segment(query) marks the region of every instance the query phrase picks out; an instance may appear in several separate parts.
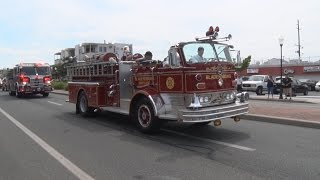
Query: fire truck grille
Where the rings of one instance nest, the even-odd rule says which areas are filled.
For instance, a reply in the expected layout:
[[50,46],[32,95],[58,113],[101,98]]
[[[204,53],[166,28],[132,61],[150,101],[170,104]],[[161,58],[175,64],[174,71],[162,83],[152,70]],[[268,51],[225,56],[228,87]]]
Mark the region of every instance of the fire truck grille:
[[31,79],[30,82],[30,86],[40,87],[44,85],[43,81],[39,79]]
[[198,109],[192,110],[182,111],[181,117],[184,122],[199,122],[212,121],[218,119],[222,119],[236,116],[248,113],[248,107],[249,109],[248,103],[240,103],[238,104],[226,105],[218,107],[207,108],[203,109]]

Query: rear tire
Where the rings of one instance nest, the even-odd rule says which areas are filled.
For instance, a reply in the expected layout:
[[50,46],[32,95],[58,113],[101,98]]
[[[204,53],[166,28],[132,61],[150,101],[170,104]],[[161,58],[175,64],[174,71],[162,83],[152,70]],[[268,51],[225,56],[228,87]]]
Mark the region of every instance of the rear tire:
[[304,94],[304,95],[308,95],[308,89],[305,89]]
[[42,93],[43,97],[48,97],[49,95],[49,93],[43,93],[43,95]]
[[83,116],[87,116],[89,111],[89,109],[87,97],[84,91],[82,91],[79,95],[77,102],[77,112]]
[[76,109],[76,113],[82,115],[84,117],[92,116],[96,114],[97,113],[94,113],[95,108],[91,107],[88,106],[88,100],[85,92],[83,90],[79,95],[77,102]]
[[137,125],[141,132],[146,133],[155,133],[159,131],[161,126],[161,121],[155,116],[153,107],[148,99],[144,97],[145,98],[140,99],[136,105],[135,107],[134,114],[134,119],[137,124]]

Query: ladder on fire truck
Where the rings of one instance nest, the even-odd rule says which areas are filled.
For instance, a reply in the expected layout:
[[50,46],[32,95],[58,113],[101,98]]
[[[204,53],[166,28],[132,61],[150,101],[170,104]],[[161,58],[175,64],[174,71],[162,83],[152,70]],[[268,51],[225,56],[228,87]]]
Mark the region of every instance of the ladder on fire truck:
[[76,77],[81,78],[81,77],[85,78],[100,77],[114,77],[116,73],[118,68],[117,69],[118,64],[117,63],[103,62],[89,62],[91,63],[83,62],[84,63],[80,62],[82,63],[78,63],[68,66],[67,67],[67,78],[68,76],[71,80]]

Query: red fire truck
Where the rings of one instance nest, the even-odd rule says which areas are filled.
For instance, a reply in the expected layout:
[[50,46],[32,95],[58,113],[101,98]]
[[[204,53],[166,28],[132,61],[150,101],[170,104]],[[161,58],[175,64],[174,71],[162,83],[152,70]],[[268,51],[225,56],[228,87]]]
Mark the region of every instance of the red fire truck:
[[[215,126],[219,126],[222,119],[233,118],[237,123],[240,119],[240,115],[248,113],[248,102],[249,96],[247,92],[240,93],[236,93],[236,87],[235,78],[236,74],[234,65],[229,51],[232,46],[225,43],[231,38],[231,34],[227,37],[217,39],[215,34],[202,38],[196,38],[196,41],[188,42],[182,42],[170,47],[167,58],[162,62],[143,58],[139,59],[132,58],[127,61],[122,61],[113,54],[107,53],[101,61],[86,63],[78,63],[68,67],[68,76],[72,79],[69,83],[69,102],[76,104],[76,113],[86,116],[101,110],[105,110],[121,114],[129,115],[130,118],[135,121],[142,132],[153,132],[159,129],[164,121],[177,121],[187,123],[192,123],[207,124],[213,121]],[[117,61],[109,61],[111,57]]]
[[9,91],[9,95],[18,97],[19,98],[23,96],[23,95],[32,94],[41,94],[45,97],[47,97],[52,90],[51,83],[51,71],[50,67],[48,63],[21,63],[17,65],[7,73],[7,90]]

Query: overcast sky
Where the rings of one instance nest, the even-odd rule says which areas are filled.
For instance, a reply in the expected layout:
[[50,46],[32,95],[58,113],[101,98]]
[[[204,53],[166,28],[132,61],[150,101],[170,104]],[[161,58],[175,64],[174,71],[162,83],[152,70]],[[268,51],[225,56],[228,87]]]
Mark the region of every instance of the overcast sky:
[[185,0],[181,1],[165,0],[102,0],[98,1],[78,0],[56,0],[52,1],[40,0],[12,0],[1,2],[0,11],[0,68],[10,67],[20,62],[42,61],[54,64],[54,54],[62,49],[68,48],[84,42],[110,42],[129,43],[133,44],[134,53],[143,53],[148,50],[152,51],[155,58],[163,60],[170,46],[178,42],[192,40],[197,36],[203,36],[210,25],[220,27],[220,37],[225,35],[232,34],[233,38],[231,42],[240,51],[243,58],[251,54],[254,61],[280,57],[280,47],[278,41],[280,35],[284,36],[283,57],[292,59],[298,57],[296,52],[297,36],[297,20],[300,19],[301,33],[301,43],[303,47],[303,57],[311,57],[311,59],[320,59],[319,37],[320,27],[320,0],[307,0],[303,1],[293,0],[270,0],[266,1],[242,0],[231,1],[227,0]]

